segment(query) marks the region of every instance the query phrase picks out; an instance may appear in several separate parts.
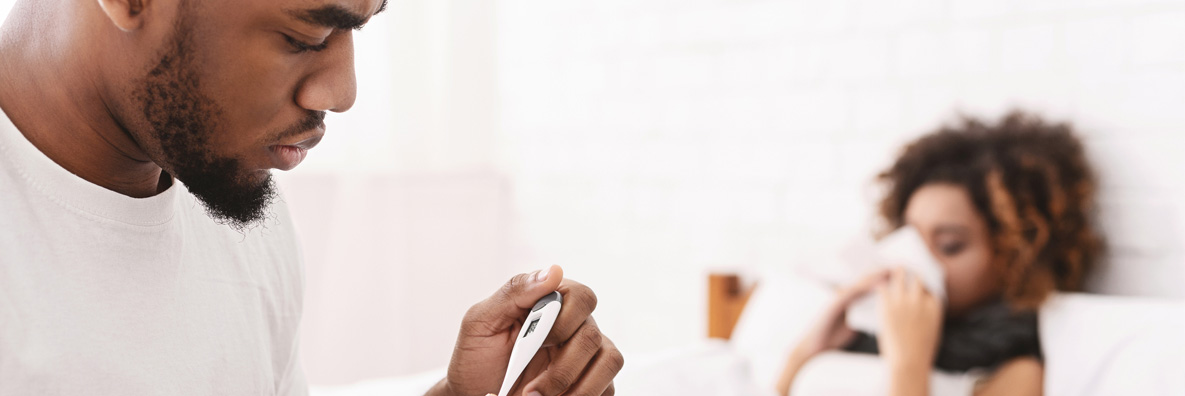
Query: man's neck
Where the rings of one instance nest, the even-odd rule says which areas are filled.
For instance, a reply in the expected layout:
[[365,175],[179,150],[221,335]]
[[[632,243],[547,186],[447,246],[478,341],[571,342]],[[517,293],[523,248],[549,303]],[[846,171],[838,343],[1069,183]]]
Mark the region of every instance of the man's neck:
[[[82,64],[88,57],[73,51],[63,51],[59,44],[70,46],[67,39],[55,41],[27,33],[26,27],[32,24],[30,20],[22,20],[20,15],[12,15],[0,31],[0,106],[20,132],[39,150],[63,168],[92,183],[131,197],[141,198],[156,195],[171,185],[171,179],[148,156],[116,118],[112,104],[105,99],[104,85],[97,78],[100,74],[93,67]],[[72,45],[69,50],[86,50]]]

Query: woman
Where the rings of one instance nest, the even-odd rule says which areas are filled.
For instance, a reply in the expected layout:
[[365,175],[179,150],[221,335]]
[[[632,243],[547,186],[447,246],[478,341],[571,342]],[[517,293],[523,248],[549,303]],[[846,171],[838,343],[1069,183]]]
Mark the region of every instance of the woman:
[[[898,269],[871,274],[840,292],[818,324],[796,345],[777,386],[783,395],[787,394],[800,368],[819,353],[834,349],[878,353],[887,365],[890,395],[928,395],[931,370],[990,372],[975,383],[975,395],[1041,395],[1043,371],[1037,334],[1036,309],[1053,290],[1080,290],[1083,278],[1100,254],[1102,243],[1089,222],[1096,184],[1081,145],[1067,124],[1049,124],[1031,115],[1013,111],[993,126],[970,118],[925,136],[908,145],[893,166],[878,177],[889,188],[879,207],[888,232],[907,225],[917,228],[946,273],[947,305],[927,293],[917,279]],[[845,310],[854,300],[868,293],[876,293],[880,305],[881,331],[875,337],[851,330],[845,323]]]

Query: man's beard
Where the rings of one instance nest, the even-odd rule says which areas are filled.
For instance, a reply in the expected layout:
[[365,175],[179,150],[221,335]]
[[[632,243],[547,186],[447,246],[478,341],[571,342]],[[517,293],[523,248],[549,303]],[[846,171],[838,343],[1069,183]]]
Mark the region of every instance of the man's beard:
[[186,17],[182,17],[178,22],[173,39],[156,65],[151,69],[135,92],[134,98],[151,129],[148,134],[151,138],[140,143],[150,145],[154,139],[159,145],[159,164],[164,170],[184,183],[188,189],[203,205],[214,220],[242,231],[259,223],[269,215],[268,208],[277,195],[270,172],[260,171],[261,176],[244,172],[238,159],[218,156],[208,146],[219,125],[222,109],[210,98],[201,93],[198,74],[194,69],[194,56],[191,33]]

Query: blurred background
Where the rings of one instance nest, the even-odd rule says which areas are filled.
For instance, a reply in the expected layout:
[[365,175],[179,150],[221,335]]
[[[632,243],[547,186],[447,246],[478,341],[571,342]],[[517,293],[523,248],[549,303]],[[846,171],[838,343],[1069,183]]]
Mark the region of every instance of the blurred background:
[[[333,385],[442,368],[448,361],[461,317],[469,306],[494,292],[512,275],[559,263],[569,277],[591,286],[601,297],[596,320],[629,357],[694,342],[706,336],[706,278],[712,270],[754,274],[818,257],[835,245],[870,231],[876,191],[870,182],[905,142],[963,114],[992,119],[1015,107],[1075,123],[1101,176],[1100,224],[1123,271],[1104,264],[1089,289],[1112,294],[1185,297],[1185,13],[1185,1],[1153,0],[596,0],[392,0],[387,10],[356,35],[358,103],[350,112],[328,117],[328,136],[298,171],[278,174],[302,239],[308,268],[302,358],[311,385]],[[13,0],[0,0],[1,19]]]

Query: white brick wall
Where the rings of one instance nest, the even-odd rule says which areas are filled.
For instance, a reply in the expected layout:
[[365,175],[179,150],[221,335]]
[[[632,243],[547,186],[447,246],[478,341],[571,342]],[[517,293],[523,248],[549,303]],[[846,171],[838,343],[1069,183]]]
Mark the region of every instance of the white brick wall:
[[[1185,155],[1185,1],[1121,1],[829,0],[658,0],[552,1],[504,0],[499,8],[499,95],[502,104],[500,162],[512,179],[523,250],[532,251],[537,262],[566,264],[570,274],[599,288],[602,298],[600,321],[628,350],[645,351],[683,343],[703,336],[703,274],[718,267],[752,270],[785,265],[847,235],[866,231],[875,195],[867,183],[904,142],[951,118],[956,110],[990,118],[1017,105],[1077,124],[1103,177],[1103,225],[1124,268],[1104,267],[1095,288],[1112,292],[1179,296],[1185,273],[1183,242]],[[661,309],[640,309],[645,302]]]

